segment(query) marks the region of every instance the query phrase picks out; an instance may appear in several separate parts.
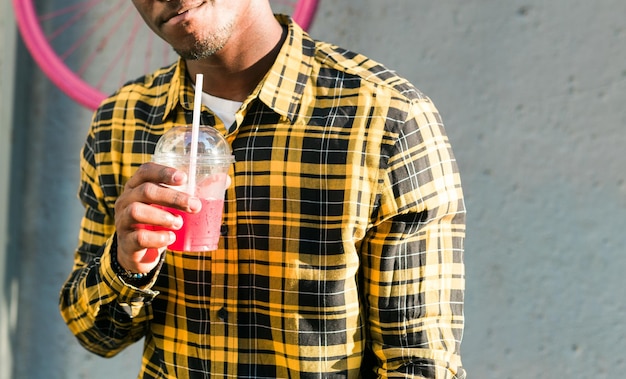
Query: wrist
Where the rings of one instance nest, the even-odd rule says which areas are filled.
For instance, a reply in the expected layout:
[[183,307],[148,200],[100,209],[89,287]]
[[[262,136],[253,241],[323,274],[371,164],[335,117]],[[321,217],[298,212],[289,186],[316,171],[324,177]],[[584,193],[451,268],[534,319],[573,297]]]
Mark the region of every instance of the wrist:
[[135,272],[125,269],[119,262],[117,255],[117,239],[114,235],[110,250],[111,262],[111,267],[117,276],[121,279],[127,284],[139,287],[148,284],[154,275],[156,268],[147,273]]

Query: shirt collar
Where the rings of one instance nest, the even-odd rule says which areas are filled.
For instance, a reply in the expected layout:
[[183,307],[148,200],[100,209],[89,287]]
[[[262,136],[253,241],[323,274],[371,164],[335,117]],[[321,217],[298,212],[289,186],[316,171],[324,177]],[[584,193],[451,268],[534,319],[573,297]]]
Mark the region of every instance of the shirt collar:
[[193,110],[193,89],[191,81],[188,79],[186,74],[187,70],[185,61],[181,58],[179,58],[175,68],[168,92],[167,97],[166,106],[163,117],[164,122],[169,115],[176,107],[180,103],[183,108],[187,110]]
[[287,37],[272,67],[262,82],[258,97],[269,107],[281,115],[293,120],[298,112],[305,86],[311,74],[313,57],[315,53],[315,43],[293,20],[286,16],[278,15],[277,18],[280,23],[288,28]]
[[[315,43],[306,32],[289,17],[282,15],[276,15],[278,21],[287,28],[287,36],[272,67],[245,103],[249,103],[252,99],[257,98],[276,112],[292,121],[298,112],[305,85],[311,74],[313,57],[315,53]],[[193,92],[192,81],[188,78],[185,61],[179,58],[168,92],[164,120],[168,117],[169,113],[174,110],[179,102],[184,109],[193,110]]]

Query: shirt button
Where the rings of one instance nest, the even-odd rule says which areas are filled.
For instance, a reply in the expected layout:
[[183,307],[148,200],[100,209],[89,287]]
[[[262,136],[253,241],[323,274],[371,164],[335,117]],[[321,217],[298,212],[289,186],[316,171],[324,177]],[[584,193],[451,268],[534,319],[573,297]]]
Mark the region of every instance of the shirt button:
[[217,315],[220,320],[224,322],[227,321],[228,314],[227,310],[223,307],[217,312]]
[[228,226],[226,225],[221,225],[220,232],[221,236],[226,236],[228,233]]

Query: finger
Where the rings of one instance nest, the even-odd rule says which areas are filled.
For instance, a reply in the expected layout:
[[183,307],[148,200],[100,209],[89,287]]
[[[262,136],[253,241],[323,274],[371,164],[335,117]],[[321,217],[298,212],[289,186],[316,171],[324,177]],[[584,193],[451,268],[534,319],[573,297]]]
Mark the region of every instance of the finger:
[[199,200],[185,192],[154,183],[144,183],[126,193],[125,203],[129,208],[135,205],[132,203],[154,204],[166,207],[182,210],[187,212],[194,213],[198,211],[200,207]]
[[135,228],[149,226],[157,226],[169,229],[177,230],[181,228],[183,223],[182,217],[162,208],[160,206],[135,202],[126,208],[128,213],[127,219],[129,220],[121,227],[128,226]]
[[[119,264],[124,268],[133,272],[141,272],[143,273],[151,271],[158,263],[159,257],[165,250],[167,246],[155,247],[150,247],[144,248],[138,247],[140,239],[144,243],[150,244],[150,241],[156,241],[164,239],[160,237],[153,238],[149,236],[139,234],[135,235],[128,235],[124,241],[118,239],[117,259]],[[165,237],[168,245],[175,241],[175,237],[172,232],[153,232],[158,234],[171,233],[170,235]],[[125,253],[126,250],[130,253]]]
[[171,167],[165,166],[151,162],[142,164],[126,184],[126,188],[135,188],[144,183],[156,183],[177,186],[183,185],[187,180],[186,173]]
[[126,242],[131,249],[126,251],[138,251],[146,249],[161,249],[175,242],[176,238],[174,232],[166,230],[152,230],[141,228],[139,228],[132,232],[126,235]]
[[118,259],[122,266],[129,269],[139,263],[144,261],[147,250],[161,250],[165,248],[169,245],[175,242],[176,238],[175,234],[171,231],[165,230],[152,230],[139,228],[122,235],[118,234]]

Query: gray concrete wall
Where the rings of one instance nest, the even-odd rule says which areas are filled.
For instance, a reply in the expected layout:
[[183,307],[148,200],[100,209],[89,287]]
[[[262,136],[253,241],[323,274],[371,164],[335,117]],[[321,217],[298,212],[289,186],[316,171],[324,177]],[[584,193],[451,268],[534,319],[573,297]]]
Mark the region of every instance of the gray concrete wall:
[[[462,170],[468,210],[466,331],[461,353],[470,378],[613,378],[625,371],[626,303],[621,295],[626,284],[626,232],[626,174],[623,166],[626,112],[626,3],[621,0],[515,0],[433,1],[407,0],[323,0],[311,34],[364,53],[405,75],[434,100],[442,114]],[[16,337],[9,355],[0,350],[2,361],[13,356],[14,378],[132,378],[138,366],[138,348],[109,361],[84,353],[71,338],[57,313],[56,294],[70,266],[81,211],[75,196],[78,154],[91,115],[59,92],[40,74],[20,45],[15,74],[20,85],[15,95],[14,132],[10,218],[11,242],[1,258],[17,257],[8,268],[19,277],[19,323],[11,329]],[[0,306],[2,341],[8,341],[5,305],[10,289],[0,280],[3,302]],[[13,93],[2,85],[2,105]],[[7,197],[6,188],[0,188],[0,201]],[[3,68],[10,56],[0,55]],[[5,137],[9,130],[3,123],[2,132]],[[2,22],[3,33],[11,23]]]
[[[10,274],[10,264],[7,251],[8,241],[8,212],[2,211],[7,209],[9,201],[9,180],[0,180],[0,187],[0,363],[0,378],[9,378],[12,368],[12,333],[15,329],[17,305],[17,281],[12,280]],[[6,17],[0,17],[0,51],[7,53],[0,56],[0,178],[8,178],[10,174],[11,136],[11,130],[13,102],[13,96],[12,89],[14,84],[13,75],[15,64],[14,60],[15,54],[15,26],[12,18]],[[8,2],[3,2],[0,6],[0,14],[10,14],[11,8]]]

